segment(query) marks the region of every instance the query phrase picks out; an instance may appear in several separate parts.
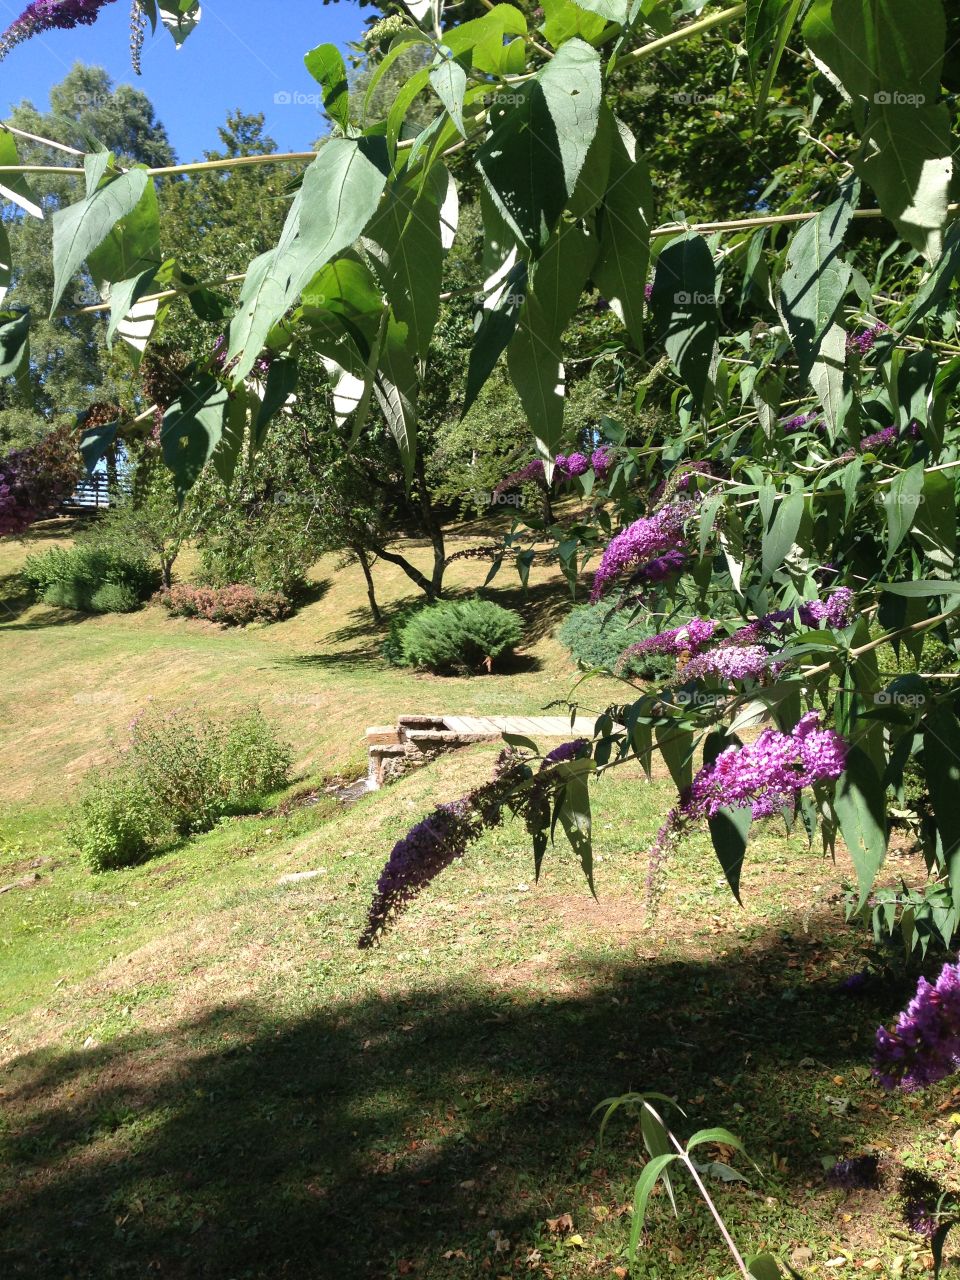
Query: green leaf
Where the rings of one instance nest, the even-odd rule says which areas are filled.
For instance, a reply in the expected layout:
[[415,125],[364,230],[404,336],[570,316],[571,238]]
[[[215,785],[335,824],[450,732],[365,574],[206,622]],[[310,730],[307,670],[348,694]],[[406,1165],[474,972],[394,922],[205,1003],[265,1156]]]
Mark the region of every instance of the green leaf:
[[176,0],[170,0],[166,3],[160,0],[157,5],[162,23],[172,36],[176,45],[181,46],[199,23],[201,15],[201,7],[200,0]]
[[[440,219],[440,204],[446,185],[439,192],[434,182],[426,181],[413,186],[404,182],[391,184],[381,208],[366,229],[363,239],[373,261],[374,270],[398,320],[407,325],[414,350],[425,360],[439,312],[443,265]],[[445,169],[437,173],[445,179]]]
[[591,811],[588,781],[590,775],[581,762],[576,762],[576,769],[561,768],[560,772],[566,773],[561,795],[558,816],[567,838],[580,863],[590,889],[594,893],[591,823]]
[[753,815],[749,807],[734,808],[724,807],[707,820],[713,846],[728,883],[737,901],[742,905],[740,890],[740,879]]
[[651,308],[661,337],[672,364],[691,392],[696,410],[706,412],[713,397],[719,315],[717,308],[717,278],[712,255],[706,241],[699,235],[689,234],[671,242],[660,254],[651,297]]
[[923,723],[923,768],[945,861],[954,906],[960,907],[960,788],[960,723],[951,707],[942,704],[934,707],[925,717]]
[[885,793],[882,781],[871,759],[860,747],[854,745],[849,748],[845,771],[838,784],[834,804],[842,835],[853,860],[860,891],[858,910],[865,904],[886,854],[887,842],[885,811]]
[[307,70],[320,85],[326,112],[346,134],[350,127],[349,91],[344,61],[336,46],[328,43],[319,45],[305,55],[304,60]]
[[941,0],[914,0],[908,7],[884,0],[814,0],[804,22],[804,35],[815,56],[825,65],[850,97],[864,141],[855,166],[876,192],[883,212],[894,222],[900,235],[934,262],[941,253],[952,168],[949,111],[938,99],[947,28]]
[[819,352],[809,376],[810,384],[818,398],[832,432],[836,433],[843,420],[844,402],[844,374],[846,355],[846,333],[840,325],[832,324],[819,346]]
[[181,500],[192,486],[218,446],[223,435],[224,417],[228,402],[228,391],[210,374],[202,374],[186,387],[181,395],[166,411],[161,434],[161,443],[165,462],[174,475],[176,490]]
[[601,93],[598,53],[576,38],[566,43],[535,79],[520,86],[508,105],[505,94],[496,95],[490,111],[490,134],[477,152],[477,165],[493,198],[518,240],[534,253],[541,251],[558,220],[568,197],[572,196],[598,126]]
[[462,66],[452,58],[438,55],[438,60],[429,72],[429,82],[463,138],[467,137],[463,117],[463,106],[467,85],[467,76]]
[[462,418],[469,411],[507,346],[516,328],[526,294],[528,271],[527,263],[518,257],[515,239],[492,197],[481,188],[480,204],[484,227],[483,267],[485,276],[482,301],[474,320],[475,335],[470,354]]
[[579,36],[591,44],[602,33],[607,25],[606,19],[571,0],[544,0],[543,6],[544,19],[541,29],[546,40],[556,48],[575,36]]
[[851,269],[840,257],[842,243],[857,201],[859,183],[848,184],[846,194],[801,227],[795,234],[788,249],[785,271],[781,281],[780,310],[798,356],[800,378],[808,377],[827,331],[832,323],[849,285]]
[[692,761],[693,733],[688,730],[679,730],[672,724],[655,726],[656,741],[678,791],[683,792],[690,786],[692,779]]
[[956,488],[953,479],[945,472],[930,471],[924,476],[922,496],[923,500],[918,508],[911,532],[927,559],[939,570],[952,575],[956,564],[957,534]]
[[357,239],[377,209],[388,173],[386,145],[382,138],[336,139],[327,140],[305,173],[302,188],[289,213],[277,248],[255,259],[249,266],[238,310],[230,326],[229,363],[236,359],[233,378],[238,382],[248,375],[272,327],[286,312],[304,288],[327,262]]
[[786,495],[778,505],[775,516],[769,529],[765,529],[762,538],[762,569],[763,579],[767,580],[783,563],[796,541],[804,511],[805,498],[803,492],[795,492]]
[[769,1252],[749,1258],[746,1263],[751,1276],[756,1280],[783,1280],[783,1273],[775,1257]]
[[0,313],[0,378],[12,376],[18,373],[25,363],[29,364],[29,343],[30,315],[28,310],[17,311],[7,310]]
[[210,461],[223,483],[228,489],[232,484],[241,450],[247,419],[248,393],[245,388],[238,388],[229,395],[223,412],[221,437],[213,451]]
[[123,280],[109,287],[107,298],[112,308],[106,334],[107,345],[111,347],[117,331],[133,345],[143,350],[152,330],[156,313],[156,305],[147,304],[143,307],[137,308],[138,300],[149,292],[155,281],[156,272],[154,268],[149,268],[139,275],[127,280]]
[[144,169],[133,169],[119,176],[81,201],[53,213],[53,253],[54,283],[51,316],[55,311],[69,281],[92,252],[104,242],[116,224],[136,209],[147,187],[148,177]]
[[117,442],[119,427],[119,421],[105,426],[99,426],[86,431],[81,437],[78,447],[89,475],[93,475],[99,462],[104,459]]
[[0,304],[2,304],[8,290],[12,277],[12,253],[6,226],[0,221]]
[[625,25],[634,6],[636,0],[576,0],[577,5],[584,10],[602,17],[605,21]]
[[599,52],[579,38],[573,38],[565,43],[539,73],[538,78],[553,126],[562,164],[567,195],[572,197],[598,127],[602,93]]
[[633,1213],[630,1238],[628,1246],[628,1256],[632,1257],[637,1249],[645,1218],[647,1204],[654,1186],[671,1163],[680,1157],[675,1154],[664,1154],[651,1159],[644,1168],[635,1188]]
[[[802,4],[802,0],[747,0],[747,10],[745,18],[745,42],[748,54],[748,72],[755,89],[760,85],[758,93],[757,127],[762,121],[767,100],[788,40]],[[760,84],[760,68],[764,59],[768,59],[765,73]]]
[[721,1144],[746,1154],[743,1143],[727,1129],[720,1127],[700,1129],[687,1141],[686,1149],[689,1154],[696,1146],[706,1144]]
[[922,502],[925,476],[923,462],[919,462],[897,476],[883,495],[883,505],[885,509],[887,522],[887,560],[891,559],[913,525],[918,509]]
[[653,190],[648,167],[638,152],[635,138],[626,126],[618,121],[610,132],[612,137],[608,185],[598,222],[599,244],[598,260],[593,272],[594,281],[624,325],[638,351],[643,349],[643,322],[645,307],[645,289],[649,260],[649,236],[654,214]]
[[918,597],[925,598],[935,596],[960,597],[960,582],[942,580],[916,580],[896,583],[891,582],[878,584],[880,590],[891,594],[908,597]]
[[541,453],[551,459],[562,439],[564,404],[564,372],[561,344],[563,331],[573,315],[592,266],[597,247],[595,238],[588,236],[578,224],[569,223],[560,227],[551,239],[535,267],[519,319],[519,326],[508,348],[508,368]]
[[412,340],[407,326],[391,314],[381,346],[379,364],[373,382],[374,393],[400,454],[408,487],[411,481],[416,458],[417,436],[417,413],[416,408],[418,381],[413,355]]
[[[30,215],[40,219],[45,218],[41,202],[31,189],[22,175],[14,173],[0,173],[0,197],[11,201]],[[16,166],[20,163],[16,144],[12,134],[0,128],[0,166],[7,167]]]
[[269,367],[264,396],[259,408],[253,430],[251,444],[253,452],[257,451],[263,444],[270,421],[287,403],[296,390],[298,381],[298,364],[295,359],[285,358],[273,359]]

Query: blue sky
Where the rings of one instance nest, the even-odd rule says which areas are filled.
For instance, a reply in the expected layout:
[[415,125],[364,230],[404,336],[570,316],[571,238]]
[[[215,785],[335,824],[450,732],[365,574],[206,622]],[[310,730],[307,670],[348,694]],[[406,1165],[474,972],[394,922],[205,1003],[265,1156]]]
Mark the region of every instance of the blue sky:
[[[0,66],[0,111],[5,118],[11,106],[26,97],[45,110],[50,86],[61,80],[76,60],[105,67],[115,82],[131,82],[148,93],[180,159],[186,162],[219,145],[215,129],[232,107],[265,114],[267,130],[284,151],[307,149],[325,129],[318,106],[301,100],[319,90],[303,66],[303,53],[324,41],[344,46],[362,35],[364,17],[358,6],[347,1],[326,5],[314,0],[204,0],[202,21],[179,53],[166,31],[147,37],[142,61],[143,76],[135,78],[129,60],[129,4],[124,0],[109,3],[94,26],[44,34],[16,47]],[[24,9],[27,0],[0,0],[0,25],[4,28]],[[291,102],[275,101],[277,95],[290,94]]]

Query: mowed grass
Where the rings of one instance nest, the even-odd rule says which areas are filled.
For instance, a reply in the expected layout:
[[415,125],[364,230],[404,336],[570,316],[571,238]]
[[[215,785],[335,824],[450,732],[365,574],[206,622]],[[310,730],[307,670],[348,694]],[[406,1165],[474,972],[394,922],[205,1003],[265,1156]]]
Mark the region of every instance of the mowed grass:
[[[629,1089],[660,1089],[684,1105],[680,1134],[722,1122],[741,1135],[762,1172],[737,1157],[748,1183],[709,1183],[744,1249],[773,1248],[807,1277],[923,1274],[930,1261],[923,1241],[902,1229],[895,1195],[898,1170],[909,1164],[957,1187],[956,1099],[947,1083],[922,1099],[885,1097],[868,1077],[872,1031],[904,1002],[912,981],[843,924],[838,892],[848,868],[825,861],[772,821],[757,828],[743,877],[743,909],[733,902],[706,839],[694,836],[672,859],[657,907],[644,906],[645,849],[674,796],[669,783],[625,767],[594,788],[598,899],[591,898],[570,852],[558,843],[536,885],[525,832],[516,822],[491,832],[426,891],[375,951],[355,947],[378,872],[393,842],[429,808],[491,775],[494,747],[454,754],[345,810],[320,781],[360,771],[363,727],[407,710],[539,710],[573,671],[550,634],[556,583],[526,606],[534,665],[496,679],[436,681],[382,668],[362,618],[359,573],[329,568],[328,592],[289,624],[237,634],[143,615],[64,622],[30,608],[0,628],[3,661],[28,677],[31,713],[3,722],[3,881],[40,876],[0,897],[0,1274],[21,1277],[256,1277],[611,1277],[623,1274],[632,1187],[644,1162],[638,1126],[625,1116],[598,1145],[596,1103]],[[316,802],[231,821],[141,867],[91,877],[68,847],[63,808],[86,762],[109,758],[109,741],[150,693],[166,701],[258,702],[292,737]],[[681,1192],[679,1222],[657,1196],[633,1277],[708,1280],[732,1273],[712,1223],[693,1194]],[[848,1194],[826,1182],[823,1160],[871,1151],[882,1155],[882,1189]],[[64,725],[52,709],[89,688],[123,694]],[[838,981],[869,963],[874,974],[859,997],[842,993]],[[32,767],[17,755],[17,728],[36,736]],[[332,716],[291,697],[336,699]],[[906,856],[889,869],[912,877],[917,866]],[[117,686],[100,669],[109,651]],[[463,585],[480,580],[467,562]],[[550,1228],[569,1213],[572,1230]]]

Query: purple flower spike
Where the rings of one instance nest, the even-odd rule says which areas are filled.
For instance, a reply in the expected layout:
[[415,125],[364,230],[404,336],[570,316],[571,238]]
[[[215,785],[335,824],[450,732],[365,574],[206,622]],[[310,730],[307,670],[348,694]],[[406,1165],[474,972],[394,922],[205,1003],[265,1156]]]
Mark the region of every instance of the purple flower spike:
[[692,502],[682,500],[663,507],[652,515],[639,519],[615,536],[606,548],[595,576],[591,596],[593,602],[598,599],[612,580],[628,567],[643,565],[643,575],[651,581],[659,581],[682,568],[686,558],[682,534],[685,522],[693,514],[694,506]]
[[920,977],[915,996],[898,1018],[892,1032],[883,1027],[877,1029],[873,1073],[887,1089],[899,1088],[910,1091],[935,1083],[954,1073],[960,1066],[960,964],[946,964],[934,984]]
[[92,25],[98,17],[101,9],[113,0],[34,0],[10,25],[0,38],[0,60],[6,57],[17,45],[34,36],[55,29],[71,29],[81,25]]

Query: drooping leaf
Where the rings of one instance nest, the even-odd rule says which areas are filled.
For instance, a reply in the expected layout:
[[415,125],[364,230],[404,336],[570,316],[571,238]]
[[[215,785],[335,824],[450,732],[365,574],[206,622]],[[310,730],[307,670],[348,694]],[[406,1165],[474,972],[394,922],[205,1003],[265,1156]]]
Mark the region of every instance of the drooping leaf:
[[849,748],[845,771],[838,783],[834,803],[844,841],[850,851],[857,877],[860,892],[859,909],[864,906],[886,854],[887,842],[884,789],[882,781],[871,759],[859,746],[854,745]]
[[[11,201],[30,215],[39,219],[45,218],[42,205],[25,180],[23,175],[14,173],[0,173],[0,197]],[[12,134],[0,128],[0,167],[15,167],[20,163],[16,144]]]
[[916,0],[908,6],[884,0],[814,0],[804,22],[804,36],[819,61],[826,66],[848,95],[864,141],[855,165],[877,194],[882,210],[894,222],[900,235],[934,262],[940,256],[952,173],[950,119],[947,107],[938,101],[947,27],[941,0]]
[[802,226],[795,234],[788,249],[786,266],[781,283],[780,306],[783,319],[797,353],[801,378],[806,378],[813,366],[827,331],[832,323],[849,285],[851,268],[840,256],[843,240],[855,207],[859,185],[853,182],[842,197]]
[[[127,171],[100,188],[83,200],[53,212],[53,253],[54,283],[51,316],[55,310],[69,281],[92,252],[101,246],[118,222],[134,211],[143,197],[149,180],[145,170],[141,168]],[[160,260],[158,251],[156,261]]]
[[0,313],[0,378],[14,376],[29,360],[29,345],[30,315],[28,310],[15,311],[7,310]]
[[492,198],[486,191],[481,190],[480,204],[484,223],[483,267],[485,279],[474,322],[475,334],[470,353],[462,417],[469,411],[508,344],[516,328],[526,293],[528,273],[527,263],[519,257],[515,238]]
[[407,326],[393,316],[390,316],[379,352],[379,364],[374,377],[374,392],[390,431],[397,445],[403,463],[407,484],[411,481],[416,458],[417,438],[417,412],[416,408],[418,385],[412,340]]
[[672,364],[689,389],[696,409],[705,413],[713,397],[717,340],[719,325],[716,272],[711,251],[702,236],[690,234],[674,239],[662,252],[658,260],[651,298],[651,306],[656,325]]
[[182,498],[190,489],[218,446],[223,435],[224,417],[228,402],[228,392],[211,374],[201,374],[185,388],[180,397],[166,410],[161,435],[161,443],[165,462],[173,474],[178,495]]
[[464,69],[455,59],[438,54],[436,62],[429,72],[429,82],[446,110],[461,136],[467,137],[463,117],[463,107],[467,84],[467,77]]
[[654,210],[653,191],[648,168],[629,129],[618,121],[610,131],[611,136],[608,187],[604,197],[599,224],[599,255],[593,274],[594,282],[619,317],[637,348],[643,349],[643,319],[645,307],[645,289],[649,259],[649,239]]
[[286,406],[296,391],[298,380],[298,362],[293,358],[279,358],[272,361],[268,370],[264,396],[257,414],[252,435],[251,446],[254,453],[262,446],[270,422],[275,415]]
[[805,499],[803,493],[795,492],[786,495],[777,506],[776,512],[769,528],[764,529],[762,540],[762,569],[764,580],[768,579],[783,563],[796,540],[804,510]]
[[923,751],[924,771],[948,875],[948,879],[955,907],[960,907],[960,779],[960,723],[953,708],[945,703],[934,707],[923,719]]
[[377,209],[388,175],[386,144],[382,137],[351,139],[335,138],[326,142],[304,175],[303,187],[290,210],[277,248],[255,259],[248,269],[237,313],[231,323],[227,363],[235,360],[234,377],[239,381],[248,374],[274,324],[283,316],[309,282],[327,262],[357,239]]
[[414,350],[425,359],[439,312],[443,265],[443,252],[440,221],[440,200],[445,191],[438,191],[432,182],[413,184],[401,181],[391,185],[380,209],[365,231],[363,240],[370,253],[376,273],[397,318],[407,325]]
[[883,499],[887,522],[887,560],[891,559],[912,527],[919,507],[923,500],[924,478],[924,464],[919,462],[897,476],[884,494]]
[[821,342],[809,377],[810,383],[818,398],[829,426],[835,435],[843,420],[844,404],[844,373],[846,357],[846,333],[839,324],[832,324]]

